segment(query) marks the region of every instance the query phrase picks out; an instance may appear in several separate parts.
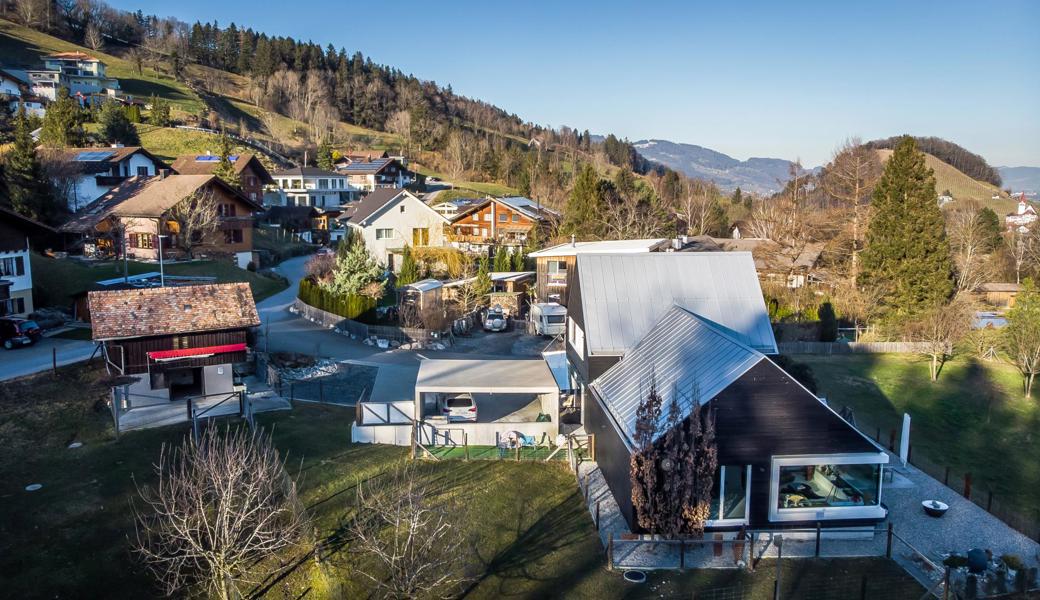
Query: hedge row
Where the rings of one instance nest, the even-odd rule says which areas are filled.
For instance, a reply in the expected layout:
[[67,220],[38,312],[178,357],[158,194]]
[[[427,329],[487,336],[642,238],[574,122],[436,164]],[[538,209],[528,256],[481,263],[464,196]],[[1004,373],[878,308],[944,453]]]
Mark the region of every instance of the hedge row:
[[355,319],[364,313],[374,309],[379,301],[370,297],[358,295],[352,295],[340,296],[330,293],[308,279],[302,279],[299,283],[299,299],[310,306],[329,312],[348,319]]

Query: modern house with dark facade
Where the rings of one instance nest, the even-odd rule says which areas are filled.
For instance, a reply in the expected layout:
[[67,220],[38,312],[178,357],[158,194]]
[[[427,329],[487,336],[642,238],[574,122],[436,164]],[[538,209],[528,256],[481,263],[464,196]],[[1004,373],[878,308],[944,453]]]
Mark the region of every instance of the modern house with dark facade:
[[[710,253],[656,253],[617,255],[579,255],[571,281],[566,352],[583,395],[583,421],[586,431],[595,435],[597,462],[631,529],[636,530],[631,500],[630,457],[636,451],[634,436],[637,410],[653,384],[668,404],[674,395],[686,419],[697,403],[714,414],[719,462],[708,530],[732,532],[742,527],[771,529],[821,524],[827,527],[868,526],[886,517],[881,491],[882,469],[889,456],[770,359],[776,347],[750,253]],[[667,409],[660,424],[663,432]]]
[[89,292],[88,296],[94,340],[102,345],[104,359],[110,373],[135,379],[130,385],[127,409],[234,392],[233,366],[247,359],[248,330],[261,324],[248,283],[217,284]]

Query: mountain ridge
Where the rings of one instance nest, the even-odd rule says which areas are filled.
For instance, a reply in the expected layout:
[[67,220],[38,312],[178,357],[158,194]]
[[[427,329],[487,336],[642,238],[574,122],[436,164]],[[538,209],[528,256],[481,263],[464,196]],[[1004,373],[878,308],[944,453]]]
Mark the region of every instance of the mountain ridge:
[[765,157],[752,157],[742,161],[718,151],[703,146],[658,139],[643,139],[632,144],[644,158],[676,170],[688,176],[713,181],[721,190],[732,191],[739,186],[743,191],[764,194],[769,194],[780,190],[789,177],[789,169],[792,162],[784,159]]

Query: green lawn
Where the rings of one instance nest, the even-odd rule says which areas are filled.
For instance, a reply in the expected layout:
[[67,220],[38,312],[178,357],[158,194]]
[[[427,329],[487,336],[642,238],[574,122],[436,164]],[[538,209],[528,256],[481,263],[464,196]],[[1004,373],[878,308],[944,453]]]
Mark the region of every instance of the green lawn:
[[[31,258],[34,284],[34,304],[39,307],[52,306],[70,306],[73,295],[90,288],[96,281],[123,276],[123,263],[119,261],[108,261],[92,264],[66,259],[53,259],[34,253]],[[164,269],[167,274],[190,276],[214,276],[218,282],[249,282],[256,302],[285,289],[284,282],[241,269],[230,263],[218,261],[200,261],[189,263],[167,264]],[[159,265],[129,261],[129,271],[130,275],[159,271]]]
[[433,170],[417,163],[413,162],[409,167],[414,171],[428,177],[435,177],[443,181],[451,183],[456,189],[467,190],[471,192],[476,192],[478,197],[483,195],[502,196],[516,195],[519,192],[514,188],[499,183],[487,182],[461,181],[451,182],[449,177],[444,174]]
[[[0,386],[0,436],[6,443],[0,458],[0,576],[9,597],[154,597],[157,591],[127,549],[133,526],[128,504],[137,486],[153,481],[152,464],[163,443],[180,443],[187,427],[174,427],[125,434],[115,441],[103,402],[108,390],[97,380],[103,369],[96,365],[63,367],[56,377],[45,375]],[[475,578],[466,598],[632,598],[687,597],[694,590],[744,589],[754,600],[771,598],[775,564],[765,560],[753,574],[732,570],[652,573],[648,584],[635,587],[604,568],[605,556],[566,463],[447,460],[423,463],[422,472],[434,482],[437,498],[457,494],[468,511],[465,531],[472,537],[474,552],[464,557]],[[349,443],[352,410],[332,406],[298,404],[292,412],[257,416],[294,469],[300,466],[300,494],[319,538],[340,530],[352,512],[357,482],[374,477],[407,458],[406,448]],[[787,560],[782,567],[786,598],[812,592],[814,598],[838,600],[849,597],[867,575],[872,589],[888,598],[919,598],[921,590],[891,562],[878,559],[857,560]],[[344,549],[326,558],[321,567],[304,559],[269,593],[268,597],[349,598],[368,596],[354,568],[365,558]],[[44,489],[32,493],[22,490],[28,483],[41,483]],[[66,448],[72,440],[85,444],[79,449]],[[286,556],[286,564],[296,564],[294,556]]]
[[951,467],[950,486],[961,490],[963,473],[970,472],[973,478],[974,498],[985,505],[988,491],[994,492],[995,502],[1013,508],[1026,518],[1040,522],[1040,433],[1040,400],[1024,398],[1019,372],[1005,362],[959,357],[944,365],[937,383],[929,382],[926,359],[913,355],[877,354],[871,355],[819,356],[801,355],[793,358],[812,366],[821,392],[836,411],[847,405],[852,407],[858,424],[873,435],[880,426],[883,441],[887,446],[891,429],[900,427],[903,412],[908,412],[912,419],[911,447],[913,459],[941,479],[947,466]]

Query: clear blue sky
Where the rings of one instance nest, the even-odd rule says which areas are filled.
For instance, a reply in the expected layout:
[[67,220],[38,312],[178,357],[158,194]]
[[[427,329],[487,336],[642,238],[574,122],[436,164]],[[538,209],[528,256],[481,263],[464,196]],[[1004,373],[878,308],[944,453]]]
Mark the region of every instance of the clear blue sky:
[[992,165],[1040,165],[1040,2],[1022,1],[733,2],[518,2],[508,9],[495,2],[359,2],[231,0],[182,0],[159,4],[142,0],[112,0],[119,8],[171,15],[191,23],[197,20],[249,26],[257,30],[361,51],[374,60],[454,88],[456,92],[486,100],[531,121],[554,126],[566,125],[636,139],[659,138],[702,145],[745,159],[751,156],[801,158],[807,166],[825,163],[835,146],[850,135],[870,139],[904,133],[942,136],[983,155]]

